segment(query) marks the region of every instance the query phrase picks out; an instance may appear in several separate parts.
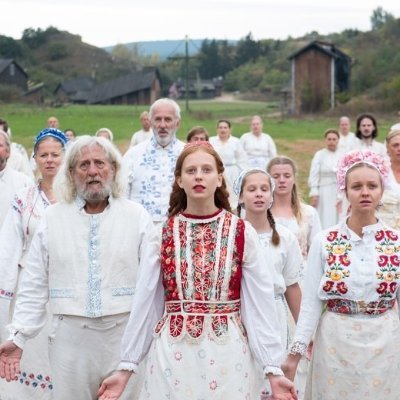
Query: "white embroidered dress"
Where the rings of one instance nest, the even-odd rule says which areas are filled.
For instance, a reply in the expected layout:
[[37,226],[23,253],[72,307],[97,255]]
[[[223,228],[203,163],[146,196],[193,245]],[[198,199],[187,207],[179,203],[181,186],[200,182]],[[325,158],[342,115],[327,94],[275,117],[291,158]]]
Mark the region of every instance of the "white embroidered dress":
[[[14,301],[18,282],[23,277],[26,255],[35,231],[45,210],[50,204],[44,192],[40,189],[40,185],[35,185],[30,187],[21,189],[16,195],[0,231],[0,274],[1,278],[0,285],[0,336],[2,342],[8,338],[8,333],[5,327],[11,320]],[[53,388],[47,348],[49,327],[45,327],[40,334],[31,340],[24,349],[21,367],[21,373],[16,382],[7,382],[1,378],[0,382],[0,399],[17,400],[50,399]]]
[[226,181],[227,187],[229,194],[229,199],[231,207],[236,208],[238,200],[237,196],[234,194],[233,187],[234,183],[241,171],[247,168],[247,156],[242,146],[240,140],[236,137],[232,136],[231,135],[227,141],[223,141],[217,136],[213,136],[208,139],[221,158],[224,164],[225,170],[224,176]]
[[6,166],[0,173],[0,228],[9,210],[12,201],[17,191],[22,188],[32,186],[34,182],[24,174],[15,170],[11,166]]
[[339,199],[337,194],[336,179],[336,168],[339,160],[343,153],[341,151],[337,150],[333,152],[326,149],[321,149],[315,153],[311,163],[310,172],[308,182],[310,189],[309,197],[315,196],[319,196],[317,210],[319,215],[322,228],[325,229],[338,223],[338,214],[336,210],[336,204]]
[[363,400],[367,398],[396,400],[400,399],[400,381],[398,375],[400,364],[400,326],[398,309],[394,308],[380,314],[350,314],[345,304],[336,307],[336,311],[324,311],[324,305],[334,300],[351,300],[357,302],[361,307],[363,303],[399,301],[400,295],[398,288],[400,281],[400,232],[392,230],[380,222],[363,228],[363,237],[359,237],[343,223],[322,232],[316,236],[310,249],[301,309],[292,350],[303,352],[317,327],[314,339],[313,355],[307,380],[306,399],[314,399],[335,400],[340,399]]
[[240,137],[240,141],[245,152],[246,152],[248,160],[248,166],[252,168],[258,167],[259,168],[265,169],[269,161],[277,155],[277,151],[276,146],[272,138],[269,134],[262,133],[258,136],[252,133],[253,132],[249,132],[244,134]]
[[253,357],[263,366],[266,373],[282,374],[279,367],[282,356],[282,348],[279,339],[271,274],[265,265],[257,235],[252,227],[232,214],[225,211],[220,211],[212,216],[202,217],[179,214],[168,219],[163,228],[161,239],[159,231],[154,232],[146,250],[145,262],[141,267],[137,293],[122,344],[122,360],[118,368],[135,370],[148,351],[147,372],[141,399],[217,399],[244,400],[257,399],[260,395],[256,386],[256,369]]
[[379,207],[377,214],[380,219],[387,225],[396,230],[400,230],[400,183],[396,179],[394,175],[392,170],[390,168],[389,175],[389,187],[385,189],[382,197],[382,206]]

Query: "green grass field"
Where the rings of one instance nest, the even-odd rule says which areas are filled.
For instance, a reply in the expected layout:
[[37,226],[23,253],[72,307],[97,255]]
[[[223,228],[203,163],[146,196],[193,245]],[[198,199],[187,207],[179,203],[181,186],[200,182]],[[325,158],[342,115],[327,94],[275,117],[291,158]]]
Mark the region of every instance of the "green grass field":
[[[189,103],[190,111],[185,112],[185,102],[181,102],[182,115],[181,126],[178,133],[179,138],[184,139],[188,130],[195,125],[202,125],[207,129],[210,135],[214,135],[217,120],[223,118],[231,120],[234,135],[239,136],[243,133],[249,131],[249,124],[252,115],[258,114],[264,119],[264,131],[269,133],[276,141],[279,153],[292,157],[298,163],[300,187],[303,193],[307,194],[306,181],[312,156],[316,150],[323,147],[323,133],[327,128],[338,127],[338,117],[329,117],[307,116],[300,118],[283,118],[274,104],[259,102],[240,101],[226,102],[196,100]],[[107,127],[113,131],[116,144],[123,153],[128,146],[132,133],[140,128],[139,117],[140,113],[149,108],[144,106],[99,106],[73,105],[57,108],[33,106],[17,104],[0,106],[0,116],[8,121],[12,131],[13,141],[23,144],[28,150],[32,149],[33,139],[40,130],[45,127],[48,117],[54,115],[59,119],[62,129],[72,128],[79,134],[94,134],[100,127]],[[382,141],[389,128],[396,120],[386,116],[378,116],[380,134],[378,139]],[[356,116],[349,115],[354,122]]]

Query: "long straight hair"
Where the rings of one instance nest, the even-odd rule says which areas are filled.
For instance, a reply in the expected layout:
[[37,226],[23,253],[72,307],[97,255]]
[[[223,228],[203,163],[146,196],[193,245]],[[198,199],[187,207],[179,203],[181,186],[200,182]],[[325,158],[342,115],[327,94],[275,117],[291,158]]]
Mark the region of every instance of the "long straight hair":
[[294,178],[294,182],[291,194],[291,207],[297,221],[299,224],[302,220],[301,199],[298,192],[296,180],[297,172],[297,168],[293,160],[286,156],[277,156],[270,160],[267,166],[267,172],[270,173],[273,166],[278,165],[289,165],[293,172]]
[[[170,197],[168,213],[169,217],[173,216],[186,209],[187,205],[187,196],[184,190],[176,183],[182,174],[182,169],[183,163],[187,156],[197,151],[202,151],[211,155],[212,155],[215,160],[218,174],[223,174],[224,170],[223,162],[216,151],[212,147],[210,144],[205,145],[200,143],[194,143],[186,146],[180,155],[177,160],[174,174],[175,178],[173,183],[172,190]],[[227,190],[225,179],[222,176],[222,185],[216,189],[214,196],[214,200],[216,207],[224,209],[232,213],[229,201],[229,194]]]

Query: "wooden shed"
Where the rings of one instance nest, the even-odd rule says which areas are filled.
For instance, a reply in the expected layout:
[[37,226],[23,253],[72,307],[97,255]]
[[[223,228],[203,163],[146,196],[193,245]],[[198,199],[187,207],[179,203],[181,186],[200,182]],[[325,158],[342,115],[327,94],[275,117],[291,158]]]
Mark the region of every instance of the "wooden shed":
[[0,59],[0,84],[6,85],[10,85],[15,86],[23,92],[25,92],[28,88],[28,75],[24,70],[15,60],[11,59]]
[[315,112],[322,111],[335,107],[335,100],[336,93],[349,89],[350,69],[351,60],[349,56],[344,53],[332,44],[319,41],[313,41],[290,56],[291,64],[291,112],[295,114],[299,114],[303,112]]
[[94,86],[88,97],[87,104],[128,104],[147,105],[151,104],[156,100],[161,97],[161,83],[159,74],[157,68],[147,68],[142,71],[133,72],[129,74]]

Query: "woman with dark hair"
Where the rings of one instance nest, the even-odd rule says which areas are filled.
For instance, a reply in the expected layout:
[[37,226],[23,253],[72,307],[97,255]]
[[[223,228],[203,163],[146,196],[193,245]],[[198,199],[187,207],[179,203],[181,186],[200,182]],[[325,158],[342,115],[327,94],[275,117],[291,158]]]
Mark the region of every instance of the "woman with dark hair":
[[207,141],[209,140],[209,136],[207,131],[204,127],[200,126],[195,126],[191,128],[187,134],[186,141],[187,143],[191,142],[200,141]]
[[140,399],[230,399],[234,400],[257,399],[260,395],[257,385],[257,371],[254,358],[263,366],[265,376],[269,379],[275,399],[297,399],[293,384],[281,375],[280,363],[282,348],[279,338],[271,274],[266,269],[257,235],[253,228],[230,212],[223,172],[224,168],[220,157],[208,142],[188,143],[177,160],[168,218],[160,231],[154,231],[144,252],[143,263],[129,322],[122,341],[122,359],[118,372],[104,381],[99,391],[99,400],[118,399],[132,374],[148,352],[146,377]]

